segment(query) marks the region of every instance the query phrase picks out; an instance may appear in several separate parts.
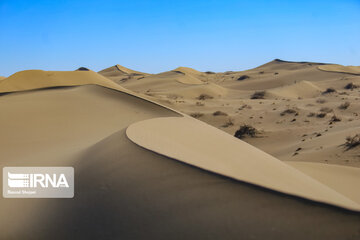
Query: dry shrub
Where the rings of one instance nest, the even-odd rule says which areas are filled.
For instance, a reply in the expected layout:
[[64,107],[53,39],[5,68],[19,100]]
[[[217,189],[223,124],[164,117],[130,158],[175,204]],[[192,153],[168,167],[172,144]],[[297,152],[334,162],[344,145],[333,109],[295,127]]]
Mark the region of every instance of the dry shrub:
[[322,113],[317,113],[316,116],[318,118],[323,118],[328,114],[325,112],[320,112]]
[[242,139],[248,136],[251,137],[256,137],[259,133],[259,131],[255,128],[250,125],[244,124],[245,125],[241,125],[239,129],[236,131],[234,136],[240,139]]
[[296,117],[298,115],[298,111],[297,111],[293,109],[287,109],[280,113],[281,116],[283,116],[287,114],[294,114]]
[[356,147],[360,145],[360,134],[356,134],[355,136],[351,137],[350,136],[346,137],[346,141],[344,145],[347,149],[348,150],[349,150]]
[[252,94],[251,99],[264,99],[266,92],[267,91],[256,91],[256,92]]
[[240,76],[237,80],[240,81],[250,78],[248,75],[244,75]]
[[200,100],[213,99],[213,97],[207,94],[203,94],[199,95],[200,96],[196,99]]
[[316,102],[322,104],[326,102],[326,100],[324,99],[320,99],[322,98],[318,99],[317,98]]
[[248,109],[252,109],[253,108],[249,105],[245,104],[243,105],[239,108],[237,109],[239,110],[243,110],[244,108]]
[[359,87],[359,86],[352,83],[347,83],[349,84],[345,85],[344,89],[352,90]]
[[191,113],[190,116],[194,118],[199,118],[203,116],[205,114],[198,112],[194,112],[196,113]]
[[323,94],[327,94],[336,92],[336,90],[334,88],[330,87],[331,88],[327,88],[324,92],[321,93]]
[[335,122],[340,122],[341,120],[341,118],[336,116],[337,115],[333,115],[331,119],[330,120],[329,124],[333,124]]
[[220,111],[217,111],[213,113],[213,116],[228,116],[228,114],[224,112]]
[[346,109],[350,106],[350,102],[347,102],[343,103],[337,108],[345,110]]

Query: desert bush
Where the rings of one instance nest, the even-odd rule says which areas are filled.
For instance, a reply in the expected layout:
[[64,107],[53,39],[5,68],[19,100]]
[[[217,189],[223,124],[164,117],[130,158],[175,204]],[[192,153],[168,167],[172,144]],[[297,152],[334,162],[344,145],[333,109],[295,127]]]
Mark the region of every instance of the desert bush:
[[204,72],[207,74],[215,74],[215,72],[209,71]]
[[334,88],[330,87],[331,88],[327,88],[324,92],[321,93],[323,94],[327,94],[336,92],[336,90]]
[[205,114],[198,112],[193,112],[195,113],[191,113],[190,116],[195,118],[199,118],[203,116]]
[[213,99],[213,97],[207,94],[203,94],[199,95],[200,96],[196,99],[200,100]]
[[325,112],[320,112],[322,113],[317,113],[316,116],[318,118],[323,118],[328,114]]
[[244,75],[240,76],[237,80],[239,81],[244,80],[250,78],[248,75]]
[[350,102],[347,102],[343,103],[337,108],[345,110],[346,109],[350,106]]
[[283,116],[287,114],[295,114],[296,117],[298,114],[298,112],[296,110],[292,109],[287,109],[280,113],[281,116]]
[[239,108],[237,109],[239,110],[243,110],[244,108],[248,109],[252,109],[253,108],[249,105],[245,104],[243,105]]
[[337,115],[333,115],[330,120],[330,124],[334,123],[335,122],[340,122],[341,120],[341,118],[336,116]]
[[217,111],[213,113],[213,116],[227,116],[228,114],[224,112],[220,111]]
[[243,124],[245,125],[241,125],[239,129],[236,131],[234,136],[240,139],[242,139],[248,136],[250,137],[254,137],[259,134],[258,130],[251,126],[251,125]]
[[333,111],[331,108],[327,107],[323,107],[320,109],[320,113],[321,112],[329,113]]
[[348,150],[356,147],[360,145],[360,134],[356,134],[356,135],[352,137],[350,136],[346,137],[346,141],[344,145],[347,149]]
[[318,99],[317,98],[316,102],[322,104],[326,102],[326,100],[324,99],[320,99],[322,98]]
[[352,83],[347,83],[349,84],[345,85],[344,89],[352,90],[359,87],[359,86]]
[[251,99],[264,99],[266,92],[264,91],[256,91],[256,92],[252,94]]

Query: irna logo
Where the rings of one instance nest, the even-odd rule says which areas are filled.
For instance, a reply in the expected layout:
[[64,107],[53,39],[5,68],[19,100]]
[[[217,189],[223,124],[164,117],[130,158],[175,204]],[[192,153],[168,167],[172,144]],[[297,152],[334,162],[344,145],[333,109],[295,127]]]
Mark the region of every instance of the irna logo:
[[57,174],[52,174],[52,176],[49,174],[26,174],[12,173],[8,172],[8,186],[14,188],[34,188],[39,187],[46,188],[50,186],[53,187],[57,188],[62,187],[69,187],[69,185],[66,178],[64,174],[60,174],[58,177]]
[[74,195],[74,171],[73,167],[3,167],[3,196],[6,198],[72,198]]

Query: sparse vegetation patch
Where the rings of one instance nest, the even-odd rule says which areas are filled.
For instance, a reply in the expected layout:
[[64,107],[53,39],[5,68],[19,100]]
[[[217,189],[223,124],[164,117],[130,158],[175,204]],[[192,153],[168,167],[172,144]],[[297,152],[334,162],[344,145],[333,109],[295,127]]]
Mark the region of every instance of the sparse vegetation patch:
[[330,87],[331,88],[327,88],[324,92],[321,93],[324,94],[328,94],[336,92],[336,90],[334,88]]
[[338,108],[343,110],[347,109],[350,105],[350,102],[344,102],[346,103],[342,103]]
[[264,91],[256,91],[251,97],[251,99],[264,99],[266,92]]
[[240,139],[242,139],[246,137],[256,137],[259,133],[259,131],[250,125],[244,124],[245,125],[241,125],[239,129],[236,131],[234,136]]
[[237,80],[240,81],[250,78],[248,75],[244,75],[240,76]]
[[190,116],[194,118],[199,118],[203,116],[205,114],[198,112],[194,112],[196,113],[191,113]]
[[347,149],[348,150],[349,150],[356,147],[360,145],[360,134],[356,134],[356,135],[352,137],[350,136],[346,137],[346,141],[344,145]]
[[217,111],[213,113],[213,116],[227,116],[228,114],[224,112],[220,111]]
[[200,96],[196,99],[200,100],[213,99],[213,97],[207,94],[203,94],[199,95]]
[[293,109],[287,109],[280,113],[281,116],[283,116],[287,114],[294,114],[296,117],[298,115],[298,111],[297,111]]

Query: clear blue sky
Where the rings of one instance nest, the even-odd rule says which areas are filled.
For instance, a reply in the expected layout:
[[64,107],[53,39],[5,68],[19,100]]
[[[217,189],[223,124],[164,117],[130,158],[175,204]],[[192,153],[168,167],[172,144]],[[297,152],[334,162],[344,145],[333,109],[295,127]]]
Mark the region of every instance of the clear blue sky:
[[36,1],[0,0],[0,76],[8,76],[17,71],[29,69],[58,70],[73,70],[83,65],[96,71],[117,64],[137,70],[154,73],[168,70],[181,66],[187,66],[203,71],[209,70],[214,71],[241,70],[257,66],[275,58],[297,61],[313,61],[338,63],[346,65],[360,65],[360,0],[313,0],[289,1],[261,0],[255,1],[211,0],[183,0],[179,1],[163,0],[91,1],[61,0]]

